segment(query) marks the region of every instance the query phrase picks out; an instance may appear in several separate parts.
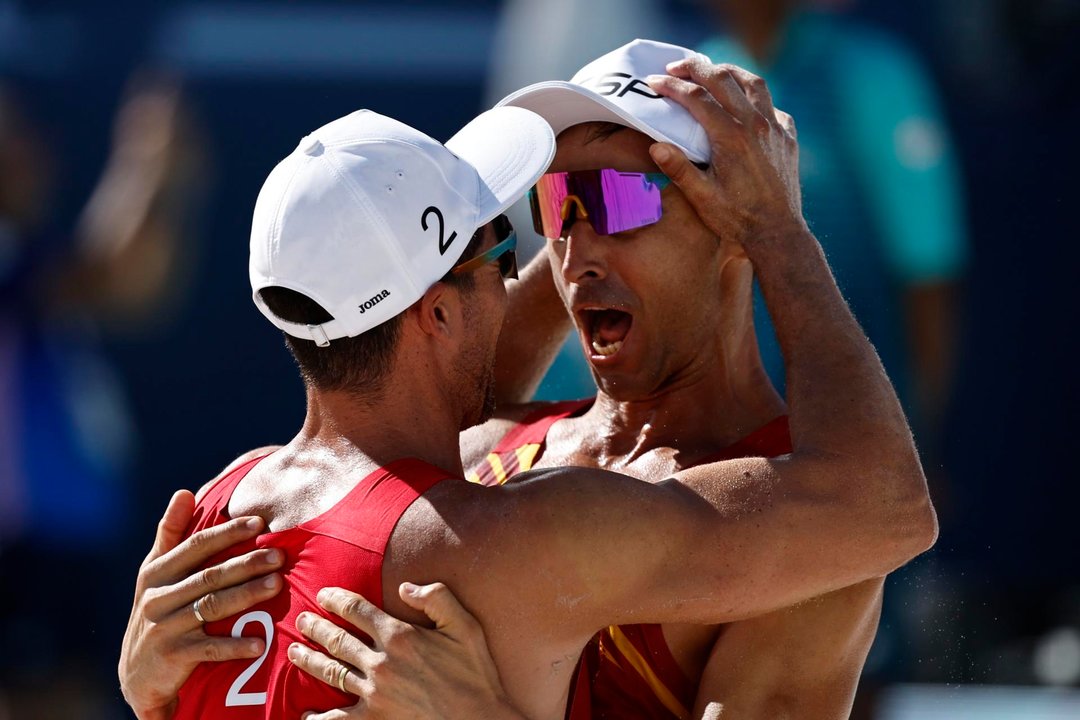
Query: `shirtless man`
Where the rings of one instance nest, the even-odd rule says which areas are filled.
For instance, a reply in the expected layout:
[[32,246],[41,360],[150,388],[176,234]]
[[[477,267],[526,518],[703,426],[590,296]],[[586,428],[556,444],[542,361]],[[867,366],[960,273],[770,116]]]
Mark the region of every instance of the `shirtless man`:
[[[571,219],[570,232],[550,246],[558,286],[576,318],[602,390],[596,402],[581,415],[558,418],[545,434],[542,451],[533,452],[536,465],[591,464],[646,478],[664,477],[709,458],[784,414],[784,407],[759,369],[749,316],[750,261],[755,261],[768,288],[768,264],[777,234],[808,237],[798,212],[797,189],[773,166],[788,159],[774,139],[778,128],[766,95],[753,79],[729,69],[716,69],[692,60],[672,72],[695,80],[700,86],[675,78],[653,81],[652,88],[687,105],[707,134],[713,162],[709,174],[698,171],[674,150],[670,158],[650,154],[651,138],[632,130],[616,132],[581,124],[562,134],[555,168],[570,171],[610,167],[627,172],[656,172],[654,161],[675,181],[663,194],[663,217],[655,224],[611,236],[599,235],[581,215]],[[718,632],[713,628],[668,625],[662,635],[680,669],[690,677],[701,677]],[[503,435],[536,408],[513,408],[492,422],[463,435],[462,447],[467,459],[481,460]],[[815,331],[800,322],[795,334],[818,347],[811,363],[837,360]],[[135,672],[125,676],[125,694],[138,710],[140,697],[147,697]],[[798,394],[814,390],[802,381],[792,386],[792,430],[797,441],[805,431],[796,425]],[[736,205],[719,187],[741,188],[761,206]],[[812,287],[814,274],[803,268],[786,279]],[[177,578],[149,578],[145,568],[139,586],[175,584]],[[788,344],[793,381],[797,381],[796,358],[803,357],[797,344]],[[855,448],[854,427],[845,431],[843,456]],[[686,282],[687,268],[706,269],[700,282]],[[726,631],[711,652],[715,658],[724,656]],[[867,465],[893,455],[860,456]],[[490,624],[485,622],[489,642],[499,659]],[[524,282],[519,295],[543,285]],[[879,596],[879,585],[869,591],[873,608]],[[672,252],[672,234],[679,238],[679,256]],[[522,382],[503,375],[504,388]],[[705,86],[720,103],[693,88]],[[233,591],[227,602],[239,601],[243,591]],[[752,442],[734,455],[751,454]],[[128,669],[137,652],[125,653]],[[156,553],[175,543],[166,538]],[[143,604],[137,596],[134,622]],[[129,646],[138,650],[137,633]],[[861,408],[871,398],[859,396]],[[910,446],[905,430],[898,435]],[[819,540],[808,536],[797,544]],[[880,394],[873,403],[882,410]]]

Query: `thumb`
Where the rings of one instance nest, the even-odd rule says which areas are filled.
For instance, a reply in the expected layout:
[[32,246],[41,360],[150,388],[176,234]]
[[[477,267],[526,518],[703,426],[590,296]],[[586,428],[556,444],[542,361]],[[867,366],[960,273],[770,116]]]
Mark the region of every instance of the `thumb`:
[[704,200],[704,194],[708,191],[709,184],[707,175],[690,161],[682,150],[670,143],[658,142],[650,146],[649,151],[652,158],[662,172],[674,182],[693,204]]
[[195,507],[195,497],[189,490],[179,490],[172,496],[164,514],[158,525],[154,546],[148,559],[157,558],[173,549],[181,542],[192,519]]
[[409,606],[426,614],[429,619],[434,622],[438,630],[449,630],[477,624],[476,620],[461,604],[445,584],[437,582],[428,585],[418,586],[411,583],[403,583],[399,588],[400,598]]

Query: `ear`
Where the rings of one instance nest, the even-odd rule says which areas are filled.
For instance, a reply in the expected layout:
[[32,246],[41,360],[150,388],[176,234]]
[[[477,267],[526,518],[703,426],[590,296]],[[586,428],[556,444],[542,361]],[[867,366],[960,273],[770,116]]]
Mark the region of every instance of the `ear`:
[[433,340],[440,341],[456,341],[460,336],[463,328],[462,299],[458,288],[442,282],[438,282],[431,286],[410,310],[418,315],[416,319],[419,329]]

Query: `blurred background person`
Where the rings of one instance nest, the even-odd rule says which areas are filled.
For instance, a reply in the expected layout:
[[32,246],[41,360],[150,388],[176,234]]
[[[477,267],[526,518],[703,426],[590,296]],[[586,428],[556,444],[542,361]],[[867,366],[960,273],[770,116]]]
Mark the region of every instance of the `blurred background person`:
[[[761,74],[768,82],[776,103],[797,118],[800,146],[800,171],[807,217],[822,242],[842,290],[904,397],[924,453],[935,447],[949,390],[957,344],[957,287],[965,270],[968,254],[961,179],[952,142],[934,85],[916,52],[896,35],[842,15],[849,1],[807,2],[799,0],[711,0],[708,6],[725,32],[704,41],[698,48],[716,62],[730,62]],[[771,331],[760,332],[766,364],[775,380],[782,382],[782,359]],[[759,303],[759,318],[765,320],[764,306]]]
[[[875,346],[907,407],[937,502],[949,505],[941,457],[942,423],[948,401],[958,344],[959,285],[968,262],[965,209],[957,159],[936,89],[917,52],[896,35],[846,16],[850,1],[810,2],[799,0],[709,0],[709,9],[722,31],[698,47],[715,62],[731,62],[761,74],[769,84],[775,103],[796,117],[800,147],[800,169],[806,218],[821,241],[842,291]],[[881,627],[864,675],[856,716],[868,717],[875,677],[912,677],[918,655],[905,640],[918,632],[914,608],[930,589],[913,577],[926,569],[908,567],[889,579]],[[774,381],[783,382],[783,362],[759,292],[755,312],[764,361]]]
[[[6,589],[0,602],[0,643],[5,649],[0,697],[13,717],[100,717],[111,703],[112,672],[99,661],[115,640],[103,626],[78,627],[81,619],[105,617],[109,605],[127,600],[112,579],[113,559],[127,539],[124,529],[133,511],[128,476],[137,438],[123,384],[101,346],[100,326],[137,332],[140,326],[161,322],[163,307],[181,291],[182,222],[187,211],[194,166],[179,90],[170,83],[145,79],[134,81],[117,114],[108,162],[73,231],[66,234],[51,221],[51,190],[58,158],[10,89],[0,89],[0,584]],[[68,593],[27,593],[27,579],[45,571],[78,597],[76,604]]]

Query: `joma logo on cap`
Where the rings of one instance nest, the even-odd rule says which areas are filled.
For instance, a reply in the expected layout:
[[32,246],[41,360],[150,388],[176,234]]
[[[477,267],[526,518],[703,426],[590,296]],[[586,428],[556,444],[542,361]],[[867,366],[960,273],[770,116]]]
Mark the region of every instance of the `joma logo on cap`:
[[390,291],[385,289],[363,303],[359,307],[361,315],[362,314],[376,305],[390,295]]
[[578,83],[583,86],[591,86],[599,95],[622,97],[628,93],[635,93],[653,99],[661,99],[661,95],[655,93],[643,80],[632,77],[629,73],[611,72],[597,77],[589,78]]

